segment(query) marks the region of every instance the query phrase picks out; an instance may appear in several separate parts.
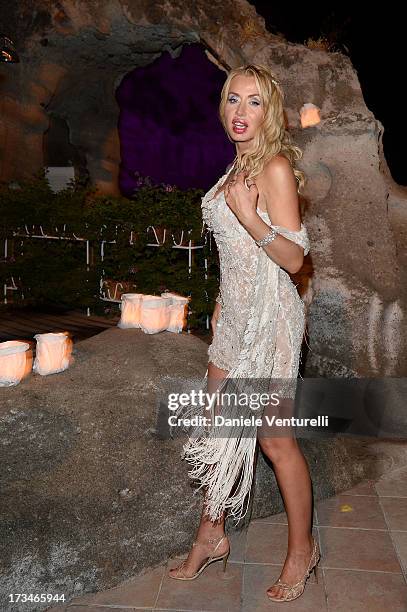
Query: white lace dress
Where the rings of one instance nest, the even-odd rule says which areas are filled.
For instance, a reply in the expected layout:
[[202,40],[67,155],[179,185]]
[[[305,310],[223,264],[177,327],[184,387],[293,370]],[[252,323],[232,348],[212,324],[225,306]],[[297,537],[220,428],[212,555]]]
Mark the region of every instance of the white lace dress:
[[[203,221],[213,233],[219,251],[221,276],[218,300],[221,304],[220,320],[208,351],[210,362],[228,372],[219,388],[225,395],[230,391],[247,394],[253,387],[269,389],[269,380],[278,380],[278,392],[281,397],[294,398],[302,344],[305,331],[305,307],[290,276],[259,247],[228,206],[223,191],[214,199],[214,195],[233,167],[202,198]],[[196,427],[183,449],[183,456],[192,466],[188,476],[201,482],[198,490],[206,486],[205,504],[207,514],[215,521],[227,509],[239,521],[248,510],[254,467],[254,458],[257,439],[257,425],[243,426],[220,431],[213,428],[209,431]],[[280,234],[303,247],[305,256],[310,248],[306,227],[302,224],[299,232],[271,224],[267,213],[257,210],[262,218]],[[227,418],[236,416],[236,406],[222,406],[222,414]],[[197,409],[190,405],[182,414],[188,417],[197,415]],[[249,409],[244,416],[250,416]]]
[[[219,295],[217,300],[221,305],[219,324],[216,328],[212,344],[208,350],[209,360],[215,365],[230,372],[237,364],[249,315],[260,251],[254,240],[227,205],[223,190],[216,198],[212,197],[230,172],[232,167],[202,199],[202,213],[204,222],[213,233],[219,253],[221,278]],[[270,376],[274,378],[289,378],[296,377],[298,372],[300,352],[304,330],[304,305],[288,273],[280,267],[278,271],[278,283],[274,288],[278,309],[277,315],[276,342],[273,366],[270,371]],[[272,225],[268,213],[257,209],[258,213],[265,222],[287,238],[292,240],[304,248],[305,256],[309,251],[309,242],[305,226],[301,223],[301,231],[294,232],[280,226]],[[267,309],[267,303],[257,304],[258,310]]]

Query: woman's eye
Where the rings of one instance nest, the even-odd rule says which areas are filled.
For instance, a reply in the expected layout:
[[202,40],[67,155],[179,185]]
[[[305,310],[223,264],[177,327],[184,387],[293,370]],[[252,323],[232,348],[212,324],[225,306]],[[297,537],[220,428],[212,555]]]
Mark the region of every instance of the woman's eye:
[[[233,96],[232,96],[228,98],[228,101],[233,103],[237,101],[237,98]],[[251,103],[254,103],[255,106],[259,106],[260,105],[260,101],[256,100],[251,100]]]

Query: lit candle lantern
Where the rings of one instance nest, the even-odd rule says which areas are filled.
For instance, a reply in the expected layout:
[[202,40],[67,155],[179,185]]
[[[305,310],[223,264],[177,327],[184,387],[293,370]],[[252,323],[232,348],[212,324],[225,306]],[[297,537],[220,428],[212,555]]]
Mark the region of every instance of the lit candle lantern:
[[60,372],[68,368],[71,361],[72,341],[67,332],[60,332],[56,333],[50,333],[38,334],[33,337],[37,340],[36,350],[36,354],[33,367],[34,371],[41,375],[46,375]]
[[305,103],[300,110],[301,124],[302,128],[313,126],[321,122],[320,114],[320,110],[317,106],[312,103]]
[[190,298],[182,296],[169,292],[161,293],[161,297],[168,298],[171,300],[171,305],[169,306],[170,314],[170,321],[167,330],[171,332],[178,333],[182,332],[185,324],[186,323],[188,303]]
[[31,369],[32,363],[32,356],[29,343],[16,340],[1,342],[0,345],[0,387],[12,386],[17,384],[28,374]]
[[141,307],[140,325],[142,330],[146,333],[151,334],[157,333],[166,330],[170,322],[170,313],[171,299],[158,296],[149,295],[145,295],[142,300]]
[[117,327],[124,328],[140,328],[141,305],[143,298],[143,294],[133,293],[129,293],[121,295],[121,302],[120,306],[121,310],[121,317]]

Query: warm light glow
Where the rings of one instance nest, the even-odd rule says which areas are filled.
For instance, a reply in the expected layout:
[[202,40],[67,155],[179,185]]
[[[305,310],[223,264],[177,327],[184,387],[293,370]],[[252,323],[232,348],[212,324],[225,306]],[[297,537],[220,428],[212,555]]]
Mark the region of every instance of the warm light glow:
[[185,324],[186,324],[188,304],[190,298],[181,296],[180,295],[168,292],[166,292],[161,294],[161,297],[163,297],[171,299],[171,305],[169,306],[170,314],[170,319],[167,331],[178,333],[182,332]]
[[143,294],[133,293],[129,293],[125,294],[122,294],[120,307],[121,309],[121,317],[117,327],[124,328],[140,328],[141,305],[143,297]]
[[12,386],[18,384],[22,379],[28,375],[31,370],[32,364],[32,355],[29,343],[16,340],[0,342],[0,387]]
[[71,362],[72,342],[68,332],[61,332],[57,333],[50,333],[38,334],[33,337],[37,340],[36,350],[36,354],[33,367],[33,370],[39,374],[44,375],[60,372],[68,368]]
[[170,308],[172,300],[169,298],[164,298],[159,296],[145,295],[142,300],[140,322],[141,329],[146,333],[151,334],[157,333],[165,330],[168,328],[170,321]]
[[311,103],[305,103],[300,110],[301,121],[301,125],[303,128],[313,126],[321,122],[320,113],[320,109],[315,105]]
[[50,187],[53,192],[56,193],[65,189],[68,187],[71,181],[75,180],[75,170],[73,166],[67,166],[65,167],[59,166],[55,167],[46,167],[46,177],[48,181]]

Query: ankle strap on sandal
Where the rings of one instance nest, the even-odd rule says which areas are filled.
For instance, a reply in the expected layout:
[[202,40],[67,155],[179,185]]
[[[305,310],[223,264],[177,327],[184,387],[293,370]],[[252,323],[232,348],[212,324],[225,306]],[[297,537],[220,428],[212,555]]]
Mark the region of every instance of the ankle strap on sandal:
[[223,537],[217,538],[209,538],[205,541],[195,541],[193,542],[193,546],[194,546],[198,544],[206,545],[207,544],[216,544],[215,551],[216,549],[226,537],[226,535],[221,536]]

